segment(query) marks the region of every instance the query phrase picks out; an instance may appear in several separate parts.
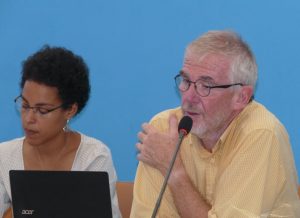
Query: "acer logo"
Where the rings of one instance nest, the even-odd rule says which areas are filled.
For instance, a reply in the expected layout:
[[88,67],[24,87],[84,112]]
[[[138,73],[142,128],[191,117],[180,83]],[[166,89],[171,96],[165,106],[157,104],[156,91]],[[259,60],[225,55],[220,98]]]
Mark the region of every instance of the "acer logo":
[[25,215],[32,215],[34,212],[34,210],[22,210],[22,213],[20,214]]

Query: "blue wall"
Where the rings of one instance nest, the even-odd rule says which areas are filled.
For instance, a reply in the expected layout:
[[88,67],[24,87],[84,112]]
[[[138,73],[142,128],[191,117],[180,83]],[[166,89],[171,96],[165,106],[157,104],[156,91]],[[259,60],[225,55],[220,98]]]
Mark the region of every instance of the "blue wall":
[[300,30],[299,26],[300,16],[300,2],[296,0],[283,1],[279,0],[251,0],[246,1],[234,0],[153,0],[149,1],[135,0],[15,0],[0,0],[0,115],[0,142],[23,135],[19,117],[14,109],[13,98],[19,94],[19,82],[21,63],[25,58],[46,44],[66,47],[83,56],[90,68],[92,88],[91,98],[83,113],[71,122],[71,127],[105,142],[111,149],[118,175],[120,180],[133,180],[137,164],[135,146],[137,139],[136,134],[140,129],[140,125],[161,110],[179,105],[180,101],[175,91],[173,78],[180,68],[185,46],[199,35],[211,29],[232,29],[240,33],[251,46],[256,56],[259,67],[259,81],[256,95],[256,99],[267,106],[285,125],[290,135],[298,171],[300,170],[300,138],[298,126],[300,122],[298,108],[300,99],[298,90],[300,81]]

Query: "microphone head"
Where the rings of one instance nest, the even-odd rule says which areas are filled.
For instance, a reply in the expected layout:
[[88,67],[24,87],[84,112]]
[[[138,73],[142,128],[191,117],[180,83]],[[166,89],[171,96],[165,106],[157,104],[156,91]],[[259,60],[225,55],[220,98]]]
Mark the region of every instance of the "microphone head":
[[187,135],[190,131],[192,129],[193,121],[189,116],[184,116],[180,121],[178,126],[178,130],[179,134],[181,132],[184,134],[182,135]]

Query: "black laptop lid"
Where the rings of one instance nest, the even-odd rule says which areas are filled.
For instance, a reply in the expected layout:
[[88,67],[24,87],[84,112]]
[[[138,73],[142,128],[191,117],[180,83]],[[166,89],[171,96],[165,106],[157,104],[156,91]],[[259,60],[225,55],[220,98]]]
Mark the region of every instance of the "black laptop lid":
[[38,171],[10,170],[10,180],[14,218],[99,218],[111,218],[112,214],[110,194],[108,172],[76,171]]

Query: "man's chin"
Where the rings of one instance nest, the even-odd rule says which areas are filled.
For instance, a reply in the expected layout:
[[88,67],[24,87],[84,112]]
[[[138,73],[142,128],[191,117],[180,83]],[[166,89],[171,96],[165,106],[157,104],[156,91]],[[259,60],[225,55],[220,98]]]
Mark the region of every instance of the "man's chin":
[[191,133],[195,135],[200,138],[201,138],[205,135],[206,129],[202,127],[193,126],[191,130]]

